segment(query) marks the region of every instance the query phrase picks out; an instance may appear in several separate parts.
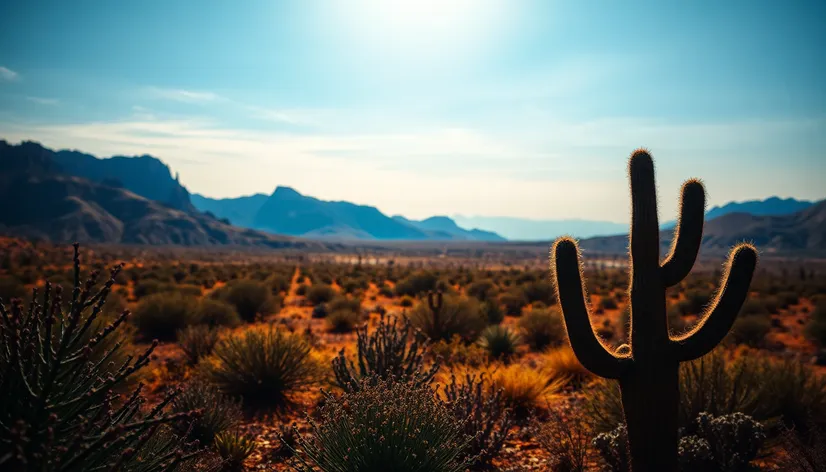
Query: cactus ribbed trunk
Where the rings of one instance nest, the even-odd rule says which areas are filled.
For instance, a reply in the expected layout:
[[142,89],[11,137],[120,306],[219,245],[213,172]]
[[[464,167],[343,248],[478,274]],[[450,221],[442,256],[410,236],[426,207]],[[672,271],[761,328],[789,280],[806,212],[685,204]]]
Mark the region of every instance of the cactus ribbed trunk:
[[666,289],[677,284],[685,278],[694,264],[701,244],[705,199],[704,188],[698,180],[690,180],[683,185],[679,218],[670,255],[661,263],[653,160],[646,150],[636,150],[629,161],[632,203],[631,231],[629,236],[631,258],[630,311],[631,328],[628,343],[613,352],[604,345],[592,327],[584,292],[578,245],[572,238],[559,238],[552,249],[552,268],[571,346],[582,365],[598,376],[619,380],[628,435],[633,472],[675,472],[678,466],[679,363],[703,356],[716,346],[728,332],[745,299],[757,261],[757,254],[753,246],[744,244],[734,248],[730,254],[720,291],[692,331],[673,337],[669,334],[666,312]]
[[636,364],[628,375],[620,380],[623,407],[625,413],[632,463],[632,471],[637,472],[677,471],[677,447],[678,443],[677,430],[679,393],[678,386],[678,365],[671,362],[654,362],[649,365]]

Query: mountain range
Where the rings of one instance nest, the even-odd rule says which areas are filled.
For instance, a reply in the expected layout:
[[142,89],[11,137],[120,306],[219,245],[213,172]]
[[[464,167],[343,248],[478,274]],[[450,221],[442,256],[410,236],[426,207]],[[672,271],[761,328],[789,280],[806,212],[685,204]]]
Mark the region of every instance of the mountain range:
[[[229,199],[213,199],[190,193],[163,162],[151,156],[99,158],[77,151],[53,151],[33,141],[14,145],[0,139],[0,198],[5,203],[0,214],[0,233],[64,241],[167,245],[211,245],[224,244],[265,247],[324,248],[339,247],[335,240],[372,241],[467,241],[503,243],[506,237],[521,240],[550,241],[562,233],[581,238],[584,250],[623,253],[627,250],[627,224],[582,220],[526,220],[517,218],[457,217],[435,216],[418,221],[399,216],[387,216],[374,207],[341,201],[326,201],[301,194],[292,188],[280,186],[270,195],[261,194]],[[760,201],[733,202],[707,211],[703,242],[704,249],[721,250],[744,240],[752,241],[766,252],[789,253],[807,251],[826,252],[826,203],[773,197]],[[673,228],[665,223],[662,235],[664,248],[668,246]]]
[[420,221],[410,220],[400,216],[388,217],[374,207],[342,201],[326,201],[303,195],[290,187],[278,186],[270,197],[262,194],[228,199],[213,199],[194,194],[191,201],[196,208],[226,219],[234,224],[280,234],[316,239],[377,240],[404,240],[411,241],[434,240],[505,241],[502,237],[492,232],[462,229],[450,218],[441,216],[433,217]]
[[[805,206],[803,210],[792,213],[779,215],[758,215],[742,212],[730,212],[706,221],[703,230],[702,249],[707,252],[724,252],[736,244],[746,241],[755,244],[763,254],[781,253],[786,254],[798,253],[815,254],[821,255],[826,254],[826,200]],[[603,253],[624,254],[628,249],[628,235],[595,237],[582,240],[579,245],[585,250]],[[661,253],[666,253],[670,246],[674,228],[662,230],[660,235]]]

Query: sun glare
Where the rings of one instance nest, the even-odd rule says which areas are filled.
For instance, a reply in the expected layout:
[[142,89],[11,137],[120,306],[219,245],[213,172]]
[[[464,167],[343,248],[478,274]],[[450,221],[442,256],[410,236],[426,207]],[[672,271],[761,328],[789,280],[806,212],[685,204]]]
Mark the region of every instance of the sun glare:
[[510,8],[505,2],[497,0],[454,0],[450,1],[428,0],[358,0],[351,2],[336,3],[333,21],[343,28],[347,39],[367,54],[394,58],[419,64],[424,63],[431,65],[439,62],[471,59],[486,48],[499,35],[506,24],[507,14]]

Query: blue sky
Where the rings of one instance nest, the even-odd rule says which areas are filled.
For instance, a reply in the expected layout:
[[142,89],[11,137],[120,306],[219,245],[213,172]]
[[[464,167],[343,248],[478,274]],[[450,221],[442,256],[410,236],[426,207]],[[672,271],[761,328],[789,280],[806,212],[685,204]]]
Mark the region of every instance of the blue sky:
[[167,162],[191,191],[218,198],[270,191],[277,185],[288,185],[313,196],[372,204],[388,213],[417,218],[438,214],[597,219],[622,222],[629,218],[625,157],[636,147],[649,146],[657,162],[661,219],[673,219],[679,184],[689,176],[705,180],[711,204],[777,195],[811,199],[826,198],[826,2],[817,2],[730,1],[722,2],[453,0],[220,1],[216,0],[31,2],[10,0],[0,4],[0,136],[15,142],[29,138],[57,148],[75,148],[102,156],[152,153]]

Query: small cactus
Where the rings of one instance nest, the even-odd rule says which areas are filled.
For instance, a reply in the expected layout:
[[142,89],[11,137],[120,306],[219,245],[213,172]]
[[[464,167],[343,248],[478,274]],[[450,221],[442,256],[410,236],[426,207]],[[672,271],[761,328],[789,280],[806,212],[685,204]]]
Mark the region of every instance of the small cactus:
[[583,286],[578,245],[569,237],[558,238],[552,249],[552,268],[569,339],[576,356],[587,369],[599,376],[619,380],[634,472],[677,470],[678,427],[677,423],[679,398],[678,363],[697,359],[712,350],[726,335],[747,295],[757,260],[756,248],[747,244],[738,245],[730,253],[719,292],[693,330],[678,336],[669,335],[666,312],[666,289],[676,285],[687,276],[694,264],[701,245],[706,194],[701,182],[693,179],[683,184],[679,219],[670,253],[661,264],[653,159],[645,149],[639,149],[633,153],[629,161],[632,203],[632,216],[630,236],[631,282],[630,286],[631,322],[629,342],[612,351],[603,344],[591,324]]

